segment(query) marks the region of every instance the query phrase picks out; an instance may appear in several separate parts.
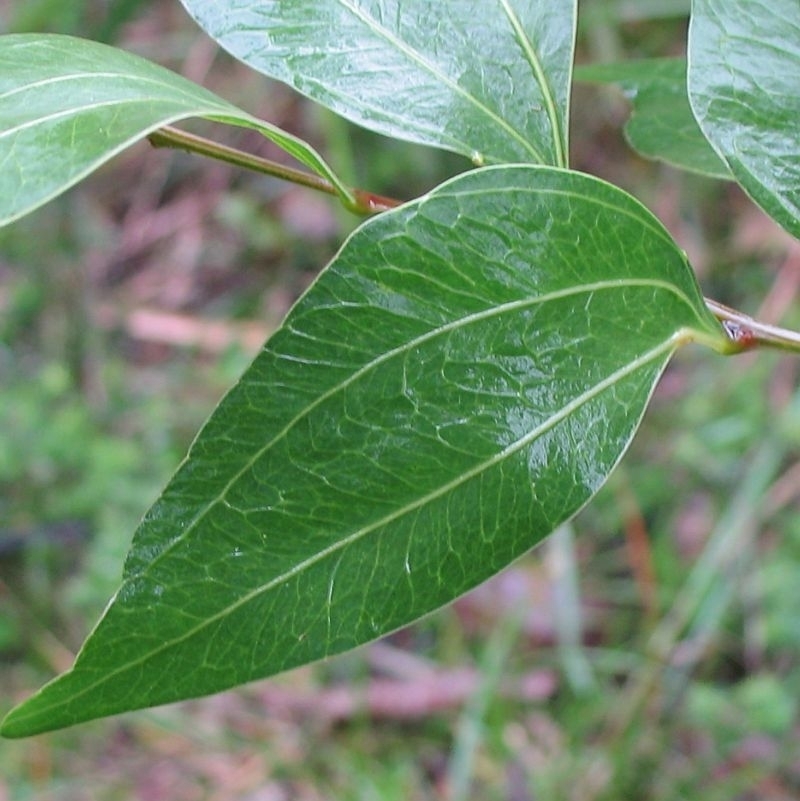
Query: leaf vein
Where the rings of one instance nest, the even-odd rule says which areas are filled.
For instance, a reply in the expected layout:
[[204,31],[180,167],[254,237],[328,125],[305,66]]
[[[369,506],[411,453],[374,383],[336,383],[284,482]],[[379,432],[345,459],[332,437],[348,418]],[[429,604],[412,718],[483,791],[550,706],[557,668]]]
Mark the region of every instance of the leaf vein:
[[[50,114],[41,116],[11,128],[0,131],[0,139],[14,135],[33,127],[87,113],[102,108],[110,108],[157,102],[167,102],[175,106],[176,101],[170,99],[154,98],[147,98],[112,100],[77,106]],[[219,114],[221,109],[198,109],[196,105],[192,107],[173,119],[178,119],[188,116],[199,116]],[[167,124],[167,120],[158,122],[155,128]],[[146,135],[146,131],[140,135]]]
[[[307,417],[313,410],[332,397],[346,389],[370,371],[398,355],[410,352],[415,348],[439,336],[467,325],[512,311],[532,307],[546,302],[580,294],[590,294],[597,291],[618,289],[622,287],[649,286],[673,292],[692,309],[692,303],[686,295],[669,282],[651,279],[628,279],[624,280],[600,281],[547,293],[538,297],[512,301],[461,317],[446,324],[435,328],[372,359],[346,378],[320,395],[301,410],[279,431],[257,451],[229,481],[216,497],[209,501],[187,525],[180,536],[176,537],[167,547],[151,560],[144,572],[152,568],[185,540],[218,503],[224,502],[230,492],[259,459],[285,437],[299,422]],[[122,585],[142,575],[138,573],[126,577]]]
[[565,151],[565,146],[554,93],[535,47],[532,41],[525,31],[516,12],[511,6],[509,0],[499,0],[506,16],[531,68],[544,100],[547,116],[549,120],[554,143],[554,149],[556,156],[556,166],[567,168],[567,157]]
[[681,342],[682,333],[676,333],[630,362],[626,364],[563,406],[561,410],[495,455],[438,488],[386,515],[379,520],[362,527],[244,595],[215,614],[206,618],[178,637],[172,638],[113,671],[106,672],[104,676],[67,699],[53,704],[49,708],[54,709],[87,694],[124,671],[129,670],[180,643],[190,639],[203,630],[277,586],[293,578],[328,557],[339,552],[373,532],[388,525],[404,515],[409,514],[483,473],[488,469],[508,458],[550,430],[576,410],[622,379],[676,348]]
[[541,164],[547,164],[548,160],[539,151],[523,134],[518,131],[506,120],[498,115],[476,97],[465,90],[455,81],[424,57],[416,50],[409,46],[374,18],[360,9],[350,0],[339,0],[340,4],[347,10],[351,12],[376,34],[387,41],[415,63],[451,89],[455,93],[466,100],[516,140]]

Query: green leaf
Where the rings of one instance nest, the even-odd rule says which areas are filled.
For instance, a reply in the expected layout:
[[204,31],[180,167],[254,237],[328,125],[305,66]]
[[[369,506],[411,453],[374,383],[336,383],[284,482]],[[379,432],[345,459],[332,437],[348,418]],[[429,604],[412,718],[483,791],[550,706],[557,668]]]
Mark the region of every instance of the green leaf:
[[632,104],[632,113],[624,128],[626,138],[631,146],[644,157],[663,161],[679,168],[718,178],[731,179],[730,170],[712,148],[700,129],[689,104],[686,82],[686,61],[682,59],[653,59],[608,64],[581,66],[575,70],[575,80],[590,83],[619,85]]
[[486,0],[478,5],[472,0],[399,0],[360,2],[353,0],[181,0],[200,25],[229,52],[253,68],[293,86],[298,91],[355,122],[380,133],[465,154],[477,164],[499,162],[530,162],[566,166],[569,98],[576,18],[575,0]]
[[705,134],[742,186],[762,208],[793,235],[800,236],[800,136],[797,131],[800,114],[800,5],[796,0],[776,0],[767,5],[746,0],[694,0],[689,35],[689,91],[692,108]]
[[355,232],[207,422],[182,466],[136,532],[121,587],[71,669],[7,716],[1,734],[21,736],[117,712],[211,693],[349,649],[385,634],[448,602],[506,566],[579,510],[604,482],[636,430],[656,381],[676,347],[694,339],[724,350],[727,338],[704,304],[691,269],[660,223],[632,197],[598,179],[553,168],[506,166],[476,170],[454,179],[417,201],[369,221]]
[[143,59],[108,46],[67,36],[22,34],[0,37],[0,225],[7,224],[44,204],[86,176],[117,153],[159,127],[189,117],[199,117],[255,129],[303,163],[332,182],[347,203],[353,198],[316,152],[301,140],[249,115],[188,80]]

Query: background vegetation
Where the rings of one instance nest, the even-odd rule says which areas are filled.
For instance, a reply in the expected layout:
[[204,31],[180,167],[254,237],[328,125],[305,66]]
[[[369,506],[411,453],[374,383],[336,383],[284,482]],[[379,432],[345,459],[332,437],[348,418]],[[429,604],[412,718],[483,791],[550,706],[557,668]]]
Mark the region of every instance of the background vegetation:
[[[454,799],[790,799],[800,796],[799,724],[800,646],[800,409],[796,359],[761,353],[731,360],[688,349],[670,366],[632,449],[599,498],[570,526],[495,579],[426,621],[356,653],[217,697],[117,718],[0,747],[0,799],[19,799]],[[179,461],[203,418],[357,220],[311,192],[141,144],[62,198],[0,234],[0,714],[69,662],[116,583],[134,526]],[[0,31],[53,30],[109,41],[168,65],[254,113],[312,141],[353,184],[401,198],[412,198],[466,165],[457,159],[360,132],[230,61],[194,28],[175,0],[34,1],[23,4],[0,0]],[[623,185],[656,212],[690,256],[707,294],[772,322],[799,327],[800,248],[731,186],[688,176],[635,157],[620,138],[627,107],[619,95],[578,86],[573,102],[573,165]],[[579,49],[583,61],[680,54],[687,2],[631,3],[584,0]],[[270,157],[281,157],[255,135],[230,130],[228,142]]]

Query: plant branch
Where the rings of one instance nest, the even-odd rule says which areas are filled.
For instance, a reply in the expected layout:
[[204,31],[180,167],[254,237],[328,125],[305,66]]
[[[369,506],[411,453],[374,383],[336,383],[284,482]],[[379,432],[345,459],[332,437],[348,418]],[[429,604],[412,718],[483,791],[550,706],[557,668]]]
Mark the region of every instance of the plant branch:
[[[250,154],[240,150],[170,126],[165,126],[149,135],[148,140],[155,147],[168,147],[198,154],[284,180],[331,195],[339,197],[340,193],[329,181],[317,175]],[[355,213],[369,215],[385,211],[400,205],[401,201],[384,197],[361,189],[351,189],[355,203],[345,203],[346,207]]]
[[728,336],[729,345],[724,352],[730,354],[740,353],[756,347],[768,347],[800,353],[800,333],[768,324],[760,322],[741,312],[730,308],[710,299],[705,298],[706,306],[722,324]]

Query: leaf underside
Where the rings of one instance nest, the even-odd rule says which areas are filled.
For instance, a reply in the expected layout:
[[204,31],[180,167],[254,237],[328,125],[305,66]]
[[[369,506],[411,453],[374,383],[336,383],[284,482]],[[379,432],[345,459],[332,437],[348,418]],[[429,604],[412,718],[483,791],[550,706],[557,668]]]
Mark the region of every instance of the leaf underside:
[[345,196],[348,192],[314,150],[294,137],[251,116],[182,77],[144,59],[109,46],[68,36],[36,34],[0,35],[0,225],[10,223],[54,198],[124,149],[161,126],[191,117],[201,117],[257,130],[307,166],[333,182]]
[[800,4],[795,0],[777,0],[766,3],[755,0],[694,0],[689,35],[689,93],[693,110],[706,136],[729,166],[736,179],[762,208],[794,236],[800,236],[800,149],[798,145],[798,120],[800,116],[800,47]]
[[290,3],[274,0],[182,0],[188,11],[219,44],[249,66],[283,82],[352,121],[383,134],[461,153],[477,163],[528,162],[566,166],[568,114],[576,15],[575,0],[487,0],[477,5],[471,0],[296,0]]
[[424,198],[368,222],[351,237],[207,422],[184,463],[136,532],[121,587],[71,669],[7,716],[1,734],[21,736],[117,712],[208,694],[340,652],[381,636],[448,602],[506,566],[579,510],[604,482],[636,430],[655,383],[677,345],[694,338],[720,341],[722,329],[706,310],[691,270],[661,225],[629,195],[596,179],[557,169],[518,166],[479,169],[446,183]]

